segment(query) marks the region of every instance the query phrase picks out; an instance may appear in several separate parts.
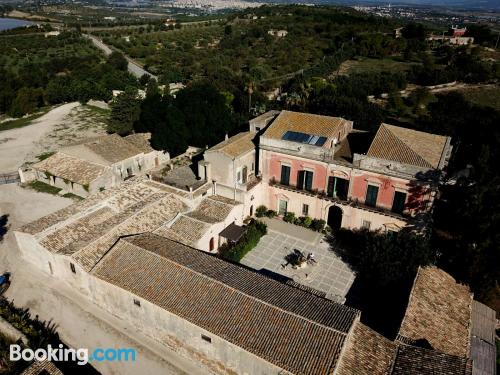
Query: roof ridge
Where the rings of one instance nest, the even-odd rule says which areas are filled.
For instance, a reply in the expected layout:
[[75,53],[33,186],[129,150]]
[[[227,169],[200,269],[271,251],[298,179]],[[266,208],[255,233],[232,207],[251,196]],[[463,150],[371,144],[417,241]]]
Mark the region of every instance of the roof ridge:
[[[126,237],[128,238],[119,239],[125,241],[135,247],[144,250],[180,267],[201,276],[227,288],[235,292],[248,297],[253,300],[258,301],[266,305],[277,309],[283,312],[317,325],[334,332],[341,334],[345,337],[347,337],[347,333],[321,323],[294,312],[285,309],[258,298],[242,291],[223,282],[184,265],[174,260],[160,255],[146,248],[139,246],[128,241],[129,237],[147,236],[151,236],[163,239],[164,240],[166,238],[150,232]],[[322,300],[329,304],[341,306],[347,310],[349,310],[355,313],[359,316],[359,311],[355,309],[329,300],[301,290],[301,292],[306,293],[309,295]],[[168,240],[189,248],[204,256],[214,256],[205,252],[171,239]],[[298,290],[298,289],[280,282],[261,274],[258,274],[270,281],[291,289]],[[240,267],[238,265],[219,259],[218,260],[225,263],[230,267],[232,265],[236,267]],[[255,271],[247,270],[255,273]]]
[[[379,130],[383,127],[393,138],[393,139],[408,150],[417,158],[427,166],[425,167],[433,168],[431,163],[427,160],[425,159],[414,149],[406,142],[402,139],[396,134],[388,127],[393,127],[398,128],[398,127],[388,124],[382,123],[379,129]],[[411,130],[413,129],[408,129]]]

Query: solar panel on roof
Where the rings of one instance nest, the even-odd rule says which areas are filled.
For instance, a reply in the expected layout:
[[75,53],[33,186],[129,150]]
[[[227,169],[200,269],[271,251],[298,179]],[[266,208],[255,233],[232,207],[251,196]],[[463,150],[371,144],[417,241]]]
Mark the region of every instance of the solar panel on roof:
[[288,131],[283,135],[282,139],[285,140],[290,141],[307,144],[319,146],[323,146],[327,139],[326,137],[314,135],[311,135],[299,132],[292,131]]

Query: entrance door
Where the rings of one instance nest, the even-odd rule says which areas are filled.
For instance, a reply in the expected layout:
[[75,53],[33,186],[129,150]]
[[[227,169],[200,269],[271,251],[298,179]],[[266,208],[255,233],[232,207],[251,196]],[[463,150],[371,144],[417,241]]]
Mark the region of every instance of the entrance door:
[[343,212],[341,208],[337,206],[332,206],[329,208],[327,224],[330,228],[335,231],[336,230],[341,229]]
[[209,250],[212,251],[213,251],[215,247],[214,239],[213,236],[210,240],[209,245]]
[[278,213],[279,215],[283,215],[286,214],[287,210],[287,201],[285,200],[280,199],[279,202],[279,206]]

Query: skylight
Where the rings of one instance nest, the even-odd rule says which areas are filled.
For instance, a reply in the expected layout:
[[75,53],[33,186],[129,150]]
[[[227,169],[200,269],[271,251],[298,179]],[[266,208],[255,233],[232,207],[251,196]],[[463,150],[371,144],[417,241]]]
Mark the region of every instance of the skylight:
[[323,136],[311,135],[303,133],[291,131],[287,131],[283,136],[282,139],[285,140],[290,141],[307,144],[318,146],[323,146],[327,139],[327,138]]

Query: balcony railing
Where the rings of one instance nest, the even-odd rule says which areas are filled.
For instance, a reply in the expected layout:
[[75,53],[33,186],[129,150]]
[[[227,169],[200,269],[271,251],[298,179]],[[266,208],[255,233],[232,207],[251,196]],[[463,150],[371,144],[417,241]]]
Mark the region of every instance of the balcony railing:
[[304,190],[292,185],[286,185],[281,183],[274,178],[269,179],[269,185],[285,190],[290,191],[325,200],[336,203],[342,205],[353,207],[380,214],[396,218],[403,220],[407,220],[411,215],[405,213],[401,214],[396,213],[388,209],[376,206],[371,206],[360,202],[356,199],[352,199],[347,197],[344,198],[340,197],[335,197],[328,195],[325,191],[316,189],[310,190]]

